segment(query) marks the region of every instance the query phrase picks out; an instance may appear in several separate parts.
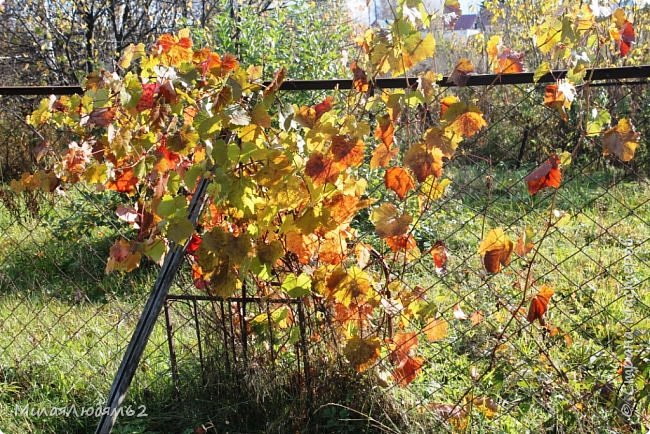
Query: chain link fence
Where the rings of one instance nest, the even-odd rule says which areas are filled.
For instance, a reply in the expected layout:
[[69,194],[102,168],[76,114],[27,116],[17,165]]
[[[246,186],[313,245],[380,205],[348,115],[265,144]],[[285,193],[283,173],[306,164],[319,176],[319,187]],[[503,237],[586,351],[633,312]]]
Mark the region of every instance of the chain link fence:
[[[296,299],[261,297],[249,290],[226,300],[206,294],[192,279],[192,263],[184,264],[174,283],[137,372],[115,432],[286,432],[307,429],[318,432],[638,432],[649,425],[650,365],[650,205],[647,82],[615,80],[581,89],[593,106],[576,107],[576,113],[604,107],[615,117],[630,117],[643,137],[634,160],[625,163],[603,158],[598,136],[583,135],[557,112],[541,105],[545,88],[531,84],[466,87],[456,90],[466,100],[473,100],[484,111],[488,126],[458,148],[455,158],[445,164],[443,177],[452,180],[440,199],[422,208],[415,237],[420,255],[407,260],[378,238],[364,213],[352,224],[373,253],[364,270],[384,277],[386,285],[378,291],[386,314],[369,322],[403,357],[385,354],[361,374],[349,367],[349,354],[332,329],[353,320],[348,312],[327,310],[317,296]],[[98,422],[95,414],[51,415],[52,408],[71,408],[86,413],[102,406],[157,273],[157,266],[147,263],[131,274],[104,274],[107,252],[116,237],[130,235],[113,216],[123,198],[111,192],[90,192],[79,186],[63,194],[14,193],[6,176],[0,199],[0,429],[10,432],[90,432]],[[560,188],[529,196],[524,178],[553,152],[572,154]],[[497,274],[488,274],[476,249],[489,232],[499,226],[517,243],[511,261]],[[438,115],[419,105],[403,111],[396,137],[420,137]],[[553,287],[544,324],[526,320],[531,301],[543,286]],[[435,311],[434,321],[419,320],[421,310]],[[369,177],[369,189],[381,189],[382,180]],[[315,101],[328,92],[314,92]]]

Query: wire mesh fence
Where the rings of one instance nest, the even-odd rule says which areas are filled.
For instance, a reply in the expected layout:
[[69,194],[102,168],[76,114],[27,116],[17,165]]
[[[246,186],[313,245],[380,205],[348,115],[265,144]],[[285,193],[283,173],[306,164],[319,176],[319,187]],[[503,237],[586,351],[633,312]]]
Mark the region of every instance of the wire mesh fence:
[[[230,299],[214,298],[192,278],[192,262],[189,256],[173,285],[126,400],[134,412],[118,419],[117,431],[216,432],[285,431],[307,425],[320,432],[595,432],[634,432],[649,423],[650,295],[650,192],[647,149],[648,85],[617,79],[584,89],[597,107],[605,107],[616,116],[633,118],[644,140],[631,163],[604,159],[596,136],[580,134],[563,121],[562,114],[541,105],[544,88],[530,84],[466,87],[454,91],[481,107],[489,126],[461,145],[453,159],[445,164],[444,177],[451,181],[438,200],[419,204],[416,251],[411,258],[377,237],[366,213],[352,223],[369,255],[363,262],[363,271],[384,277],[374,302],[382,306],[383,314],[370,313],[360,333],[384,338],[393,348],[359,373],[349,367],[353,354],[332,330],[351,326],[365,310],[327,309],[318,293],[299,299],[280,297],[272,288],[282,283],[271,280],[264,297],[253,287]],[[88,432],[97,422],[95,415],[73,418],[31,413],[43,409],[74,405],[78,410],[101,407],[158,271],[151,263],[129,274],[105,274],[106,254],[116,237],[133,235],[112,216],[125,198],[110,192],[92,192],[81,187],[51,196],[12,191],[7,183],[2,190],[0,213],[0,337],[0,428]],[[528,195],[525,179],[552,152],[568,151],[572,160],[563,173],[562,188]],[[491,230],[498,227],[517,241],[511,261],[497,274],[489,273],[477,249]],[[407,146],[409,137],[420,137],[439,117],[430,107],[415,105],[403,111],[396,134]],[[544,321],[528,321],[529,306],[546,286],[554,289]],[[369,173],[369,190],[380,192],[384,181]],[[308,97],[319,100],[330,91],[318,91]]]

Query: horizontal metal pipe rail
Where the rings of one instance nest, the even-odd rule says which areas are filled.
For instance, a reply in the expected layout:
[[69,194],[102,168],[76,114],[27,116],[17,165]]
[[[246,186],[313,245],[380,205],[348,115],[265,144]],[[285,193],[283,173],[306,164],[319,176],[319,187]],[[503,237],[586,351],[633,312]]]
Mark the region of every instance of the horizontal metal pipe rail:
[[[642,65],[640,66],[631,66],[604,68],[593,68],[587,70],[585,80],[590,81],[634,79],[650,79],[650,65]],[[469,75],[465,86],[479,86],[529,84],[534,84],[534,72],[524,72],[509,74],[479,74]],[[35,95],[69,95],[83,92],[82,87],[77,85],[62,85],[60,86],[10,86],[0,87],[0,96]],[[288,80],[281,85],[280,90],[293,91],[351,89],[353,85],[353,79],[329,79],[325,80]],[[397,78],[377,78],[371,83],[375,88],[386,89],[398,89],[415,88],[419,80],[415,77],[399,77]],[[541,76],[536,83],[552,83],[566,76],[568,70],[555,70]],[[436,83],[442,87],[452,87],[457,86],[446,76]],[[264,85],[268,86],[271,82],[265,82]],[[641,81],[633,84],[643,84]]]

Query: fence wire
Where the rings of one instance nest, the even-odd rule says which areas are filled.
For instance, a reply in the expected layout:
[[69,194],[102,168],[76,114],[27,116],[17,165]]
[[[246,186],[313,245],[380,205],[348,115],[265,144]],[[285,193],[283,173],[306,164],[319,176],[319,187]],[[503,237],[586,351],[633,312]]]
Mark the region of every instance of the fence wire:
[[[410,294],[399,302],[382,292],[382,302],[390,318],[372,318],[372,327],[408,354],[408,363],[422,371],[407,387],[394,375],[396,366],[391,354],[382,354],[373,367],[360,374],[349,368],[344,349],[333,329],[346,313],[330,311],[315,296],[302,299],[257,298],[251,289],[228,300],[210,296],[193,284],[189,262],[175,280],[124,405],[134,412],[119,418],[116,432],[283,432],[309,429],[316,432],[633,432],[649,424],[650,366],[650,193],[647,144],[650,88],[645,84],[614,80],[589,89],[591,99],[618,117],[630,117],[641,132],[642,142],[633,161],[624,164],[603,158],[597,138],[581,136],[555,111],[542,107],[543,87],[525,84],[439,89],[441,95],[454,91],[475,102],[484,111],[488,126],[458,148],[455,158],[445,164],[443,176],[452,180],[443,197],[417,216],[420,257],[407,261],[381,241],[363,219],[353,222],[361,241],[371,246],[385,259],[370,261],[367,270],[389,279]],[[96,416],[65,417],[34,413],[55,407],[74,406],[79,412],[101,407],[157,273],[156,265],[147,264],[127,275],[103,273],[108,249],[116,237],[130,235],[112,216],[124,197],[108,192],[92,192],[80,187],[56,196],[12,192],[9,182],[14,156],[6,155],[0,200],[0,429],[40,432],[88,432],[95,428]],[[534,260],[516,255],[500,274],[486,274],[477,249],[479,244],[494,227],[501,227],[514,239],[528,230],[535,232]],[[524,179],[551,152],[572,151],[572,160],[563,173],[562,188],[528,196]],[[404,149],[409,146],[404,137],[419,137],[438,115],[423,106],[403,112],[395,138]],[[555,289],[546,317],[547,327],[525,320],[530,297],[543,283]],[[281,94],[287,102],[320,100],[332,91]],[[437,267],[430,252],[442,245],[448,258],[444,267]],[[33,132],[21,125],[14,137],[39,144]],[[435,309],[435,323],[420,320],[417,309]],[[30,102],[2,99],[3,105],[25,110]],[[370,177],[369,189],[378,193],[384,186]],[[634,369],[633,381],[625,381],[631,365]]]

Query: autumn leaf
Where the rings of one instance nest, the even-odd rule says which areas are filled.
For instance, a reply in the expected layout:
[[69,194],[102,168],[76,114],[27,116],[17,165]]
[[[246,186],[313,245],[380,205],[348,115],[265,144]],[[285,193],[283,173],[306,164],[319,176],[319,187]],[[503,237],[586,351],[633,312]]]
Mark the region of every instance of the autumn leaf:
[[130,272],[139,266],[141,259],[141,253],[137,251],[134,251],[134,245],[125,239],[118,239],[111,247],[109,253],[109,258],[107,262],[105,272],[109,273],[116,270]]
[[629,120],[625,118],[619,120],[618,124],[614,127],[604,132],[602,137],[603,149],[603,155],[607,156],[611,154],[615,155],[621,160],[626,162],[632,160],[640,138],[640,134],[635,131],[633,126]]
[[358,211],[369,206],[373,202],[369,200],[361,200],[358,196],[339,193],[336,194],[324,201],[324,208],[337,226],[348,222],[356,215]]
[[396,382],[401,386],[405,386],[409,384],[415,379],[423,364],[423,359],[419,357],[414,357],[409,354],[417,347],[418,340],[415,332],[400,332],[395,334],[390,343],[391,354],[390,359],[396,366],[393,372],[393,376]]
[[540,324],[543,325],[545,324],[543,316],[547,310],[550,299],[554,293],[554,290],[550,287],[546,285],[542,285],[537,295],[532,299],[527,316],[527,319],[529,323],[539,320]]
[[191,49],[192,43],[188,29],[183,29],[179,31],[178,35],[164,34],[160,36],[154,45],[153,51],[155,55],[159,56],[164,64],[173,66],[177,66],[184,62],[192,60],[193,54]]
[[544,105],[557,111],[565,122],[568,120],[568,114],[567,110],[571,108],[571,104],[575,97],[575,87],[570,83],[564,80],[560,80],[557,84],[550,84],[545,87],[544,100]]
[[404,164],[410,168],[415,175],[418,182],[424,182],[428,177],[432,175],[436,178],[440,178],[442,175],[442,168],[443,164],[442,160],[443,154],[441,150],[437,148],[428,146],[424,143],[417,143],[411,146],[404,157]]
[[161,141],[161,145],[157,148],[156,153],[159,157],[157,162],[154,167],[159,173],[163,173],[176,168],[180,162],[181,158],[180,154],[169,150],[166,144],[166,140]]
[[427,337],[429,341],[434,342],[442,340],[446,338],[448,334],[449,329],[449,325],[447,321],[441,317],[437,319],[433,319],[428,322],[422,330]]
[[123,193],[131,194],[136,191],[136,187],[138,183],[138,179],[135,174],[132,168],[117,169],[114,174],[114,180],[108,181],[106,185],[107,189],[117,191]]
[[455,67],[448,80],[453,83],[457,86],[465,86],[468,80],[470,74],[474,72],[474,67],[470,60],[466,58],[461,58]]
[[353,137],[340,135],[337,135],[332,138],[331,152],[334,158],[334,161],[338,163],[340,168],[341,167],[359,166],[363,161],[365,145],[364,145],[363,141]]
[[375,132],[375,137],[383,143],[386,147],[390,149],[393,143],[394,139],[394,131],[395,131],[393,123],[388,115],[385,115],[377,119],[377,126]]
[[504,48],[501,52],[497,57],[497,61],[494,70],[495,74],[504,74],[519,73],[523,71],[523,62],[524,54],[521,52],[512,51],[510,48]]
[[385,186],[395,192],[400,199],[404,199],[409,191],[413,189],[415,185],[412,176],[404,169],[400,167],[390,167],[385,174]]
[[478,252],[483,256],[483,262],[486,270],[490,273],[496,273],[500,271],[502,266],[507,266],[510,261],[510,256],[513,249],[513,244],[504,232],[502,228],[497,228],[489,231],[480,244]]
[[420,357],[406,357],[393,371],[393,376],[395,380],[400,386],[404,387],[414,381],[421,369],[424,363],[424,359]]
[[400,214],[395,205],[388,203],[384,203],[373,210],[370,216],[370,220],[374,224],[377,235],[383,238],[402,235],[406,233],[413,218],[408,213]]
[[367,76],[365,71],[358,66],[356,62],[352,62],[350,67],[353,74],[353,88],[359,92],[365,93],[369,91],[369,84]]
[[630,21],[628,21],[624,9],[618,8],[613,12],[612,17],[616,26],[616,32],[614,32],[613,38],[617,43],[619,50],[619,55],[624,58],[628,55],[632,45],[635,41],[635,32],[634,27]]
[[452,95],[453,96],[448,96],[444,98],[440,101],[441,108],[440,109],[440,118],[443,119],[447,110],[450,106],[459,102],[461,101],[456,96]]
[[560,187],[562,175],[559,168],[560,160],[556,154],[552,154],[548,159],[523,179],[526,181],[529,194],[534,195],[542,189],[547,188],[553,188],[557,189]]
[[452,134],[451,137],[447,136],[444,130],[438,127],[431,127],[424,134],[423,141],[429,146],[437,148],[441,150],[444,157],[451,159],[453,156],[459,144],[462,140],[462,137],[456,134]]
[[285,67],[282,67],[276,71],[273,79],[267,88],[264,90],[263,95],[265,97],[269,95],[277,92],[280,88],[285,79],[287,71]]
[[529,252],[533,250],[534,244],[532,240],[533,236],[533,232],[530,227],[526,227],[522,232],[518,239],[514,249],[518,256],[522,257],[526,256]]
[[186,252],[188,255],[195,256],[198,250],[202,243],[202,238],[201,236],[197,234],[193,234],[190,239],[188,243],[186,248]]
[[483,115],[477,107],[468,105],[462,102],[458,102],[449,106],[445,112],[443,120],[447,121],[448,124],[445,126],[445,130],[464,138],[470,138],[487,125]]
[[410,234],[406,235],[402,235],[392,236],[386,238],[386,242],[390,249],[394,252],[401,252],[399,251],[407,252],[414,249],[417,249],[417,244],[415,238]]
[[314,152],[310,157],[305,166],[305,173],[312,178],[316,185],[321,185],[327,183],[334,183],[338,177],[340,170],[332,159],[325,157],[321,152]]
[[380,339],[375,337],[364,339],[354,336],[356,337],[349,338],[343,351],[345,356],[355,369],[359,372],[363,372],[373,366],[380,356],[380,349],[381,343]]
[[97,108],[93,110],[90,114],[88,119],[88,123],[90,126],[95,125],[101,127],[106,127],[112,123],[115,118],[117,110],[116,105],[111,107],[107,107]]
[[447,253],[446,246],[444,241],[439,240],[432,246],[431,252],[436,270],[437,274],[444,274],[446,271],[447,257]]
[[314,106],[315,113],[316,117],[316,120],[320,119],[321,116],[325,113],[331,110],[333,106],[334,100],[335,99],[331,96],[327,96],[324,100]]
[[136,105],[136,110],[139,112],[149,109],[153,108],[155,102],[154,100],[157,95],[159,91],[160,87],[158,83],[147,83],[142,85],[142,93]]
[[235,70],[239,65],[237,58],[233,55],[229,53],[227,53],[223,55],[221,62],[221,68],[223,72],[229,72]]

